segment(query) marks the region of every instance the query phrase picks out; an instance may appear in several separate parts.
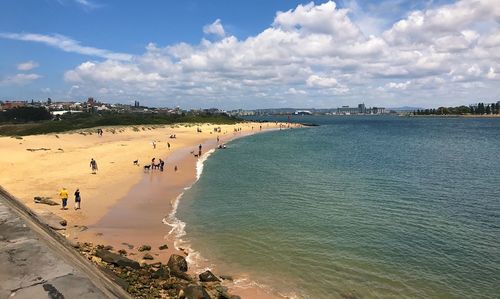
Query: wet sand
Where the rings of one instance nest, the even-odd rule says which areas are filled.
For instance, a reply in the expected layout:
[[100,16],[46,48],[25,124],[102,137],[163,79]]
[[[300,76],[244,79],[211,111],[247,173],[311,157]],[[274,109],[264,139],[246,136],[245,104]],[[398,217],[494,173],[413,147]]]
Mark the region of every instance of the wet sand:
[[[172,152],[166,159],[165,171],[154,170],[146,172],[141,181],[134,186],[126,196],[109,209],[107,214],[96,223],[89,226],[89,230],[77,236],[77,238],[113,246],[114,250],[125,249],[130,257],[142,262],[146,262],[142,258],[145,252],[139,252],[138,248],[143,245],[149,245],[153,248],[149,252],[155,259],[147,262],[153,263],[157,261],[166,262],[172,253],[183,255],[189,259],[189,250],[181,247],[176,247],[176,234],[172,231],[173,227],[163,222],[172,212],[174,205],[186,188],[196,182],[197,164],[200,158],[194,157],[192,151],[198,152],[198,148],[185,147]],[[239,295],[243,298],[260,298],[264,299],[283,298],[258,287],[242,287],[228,281],[231,292]],[[221,138],[219,144],[223,144],[231,140],[256,133],[257,131],[239,132]],[[218,150],[216,140],[209,140],[202,143],[204,154],[211,150]],[[194,275],[203,272],[207,265],[191,265],[189,272]],[[160,246],[165,244],[169,246],[167,250],[158,250]],[[174,171],[174,165],[178,165],[178,172]],[[221,275],[228,273],[215,273]]]

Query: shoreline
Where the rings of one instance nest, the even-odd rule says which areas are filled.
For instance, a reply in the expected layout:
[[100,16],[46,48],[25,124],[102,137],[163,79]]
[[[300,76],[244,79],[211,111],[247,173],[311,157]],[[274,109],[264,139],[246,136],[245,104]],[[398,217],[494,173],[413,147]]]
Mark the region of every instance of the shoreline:
[[[180,238],[185,235],[184,227],[185,223],[176,217],[177,207],[185,191],[191,188],[198,180],[202,172],[203,164],[216,149],[217,143],[212,140],[208,140],[202,143],[203,148],[208,150],[200,157],[194,159],[189,146],[175,151],[166,159],[167,164],[167,175],[158,176],[156,172],[151,174],[150,178],[146,175],[130,189],[129,193],[117,202],[97,223],[89,225],[89,229],[77,237],[96,244],[112,245],[115,251],[126,250],[130,258],[143,263],[153,263],[159,261],[166,261],[172,253],[184,256],[189,265],[188,273],[195,276],[209,269],[217,275],[228,276],[232,277],[233,273],[217,273],[214,269],[221,261],[206,261],[197,250],[192,248]],[[284,297],[270,293],[268,289],[254,283],[242,285],[238,283],[239,277],[234,277],[234,281],[224,281],[223,285],[227,286],[230,292],[251,299],[279,299]],[[262,128],[262,131],[243,131],[221,139],[220,144],[227,143],[237,139],[256,134],[279,130],[279,127]],[[148,245],[153,248],[147,253],[152,254],[154,259],[149,261],[139,258],[145,254],[136,250],[143,245]],[[183,176],[169,176],[168,173],[172,174],[171,165],[174,161],[179,166],[179,172],[184,169]],[[147,198],[147,205],[136,202],[139,197]],[[168,250],[157,250],[161,245],[168,245]],[[137,223],[132,227],[125,227],[130,222]],[[143,224],[143,227],[137,227],[138,222]],[[131,217],[133,212],[142,211]],[[128,217],[121,217],[123,213]]]
[[[122,249],[130,253],[129,258],[144,262],[136,248],[146,244],[152,246],[153,263],[159,261],[166,262],[171,254],[187,254],[184,250],[175,248],[176,237],[172,238],[173,229],[162,222],[173,210],[173,203],[180,200],[184,191],[197,181],[196,166],[199,160],[191,156],[191,151],[197,149],[197,143],[202,142],[204,152],[217,147],[216,136],[220,135],[222,144],[244,136],[260,133],[259,126],[263,127],[262,132],[272,129],[279,130],[282,123],[242,123],[234,125],[191,125],[150,128],[139,130],[135,127],[105,128],[105,138],[93,136],[92,129],[60,134],[26,136],[21,139],[5,137],[0,138],[2,162],[9,162],[15,169],[5,169],[1,173],[3,178],[9,178],[0,183],[10,192],[17,195],[24,204],[36,211],[47,210],[68,220],[68,227],[62,234],[71,241],[88,242],[113,246],[114,251]],[[71,195],[75,184],[83,191],[81,211],[60,211],[59,206],[50,207],[33,203],[30,199],[36,196],[52,197],[54,201],[59,202],[54,193],[62,184],[56,182],[66,179],[73,184],[65,184]],[[56,165],[64,165],[67,159],[60,159],[66,157],[72,162],[90,153],[97,159],[100,168],[97,175],[89,175],[81,169],[57,169]],[[130,166],[133,157],[140,156],[139,161],[148,161],[151,155],[166,158],[166,168],[164,172],[150,170],[147,174],[142,172],[142,166]],[[172,131],[184,140],[179,144],[176,139],[158,142],[160,149],[155,151],[148,140],[156,140],[154,136],[163,135],[168,136]],[[268,297],[259,290],[237,290],[233,291],[245,298],[280,298],[275,296]],[[112,155],[95,155],[95,153],[123,151],[125,145],[127,150],[123,158]],[[144,196],[144,190],[149,190],[151,198],[139,203],[133,200]],[[124,164],[128,167],[114,167],[113,171],[101,170],[109,165],[114,166]],[[26,177],[26,169],[35,170],[36,174]],[[209,132],[215,127],[223,127],[221,133]],[[157,250],[159,245],[168,245],[168,250]],[[165,149],[168,141],[172,142],[173,150]],[[194,133],[196,126],[207,133]],[[161,190],[170,189],[165,192],[150,191],[157,187]],[[173,164],[179,166],[177,173],[172,170]],[[127,213],[126,208],[132,212],[143,211],[143,213]],[[70,195],[69,202],[71,207],[73,201]],[[92,200],[96,196],[101,200]],[[48,149],[47,143],[53,147]],[[124,236],[131,236],[125,240]]]

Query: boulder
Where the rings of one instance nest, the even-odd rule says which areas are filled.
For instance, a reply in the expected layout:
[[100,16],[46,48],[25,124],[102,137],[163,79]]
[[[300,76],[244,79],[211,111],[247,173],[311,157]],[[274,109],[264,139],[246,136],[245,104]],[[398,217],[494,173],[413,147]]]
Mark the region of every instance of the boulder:
[[188,285],[187,287],[180,291],[179,296],[180,299],[212,299],[203,287],[198,285]]
[[143,251],[147,251],[151,250],[151,246],[149,245],[143,245],[139,247],[138,251],[142,252]]
[[168,249],[168,245],[166,244],[159,246],[159,250],[163,250]]
[[140,264],[137,262],[129,259],[121,255],[113,253],[107,250],[103,249],[97,249],[96,252],[96,256],[101,258],[104,261],[118,266],[125,267],[130,267],[134,269],[140,269]]
[[58,223],[62,226],[66,227],[67,225],[67,221],[63,219],[64,220],[62,220]]
[[181,256],[176,254],[172,254],[169,259],[167,266],[173,271],[185,272],[188,270],[188,266],[186,261],[184,257]]
[[147,253],[146,253],[143,258],[143,259],[148,260],[153,260],[154,258],[151,254]]
[[168,268],[166,267],[161,267],[161,268],[151,274],[151,278],[156,279],[166,279],[170,277],[170,272]]
[[35,211],[40,220],[51,228],[55,230],[65,230],[66,228],[60,223],[64,223],[67,221],[53,213],[48,211],[43,210],[41,211]]
[[211,271],[208,270],[204,272],[200,274],[199,273],[199,277],[200,281],[205,282],[220,282],[221,280],[214,275]]
[[50,197],[44,197],[36,196],[34,198],[34,202],[36,203],[43,204],[52,205],[50,206],[60,205],[60,204],[51,200]]
[[129,288],[129,283],[124,279],[118,276],[111,270],[105,267],[101,266],[100,269],[110,278],[123,289],[126,290]]

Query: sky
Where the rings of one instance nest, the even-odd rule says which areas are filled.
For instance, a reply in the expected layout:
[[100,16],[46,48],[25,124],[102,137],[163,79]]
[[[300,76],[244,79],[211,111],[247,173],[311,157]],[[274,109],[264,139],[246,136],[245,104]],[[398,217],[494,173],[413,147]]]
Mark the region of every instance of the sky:
[[455,106],[480,102],[500,101],[500,0],[438,0],[420,1],[398,0],[365,1],[359,0],[315,1],[269,0],[235,1],[227,0],[193,1],[58,0],[1,0],[0,5],[0,100],[83,100],[91,96],[98,100],[110,103],[132,103],[137,100],[143,105],[162,107],[244,109],[290,107],[305,108],[327,108],[364,103],[368,106],[400,107],[404,106],[421,107]]

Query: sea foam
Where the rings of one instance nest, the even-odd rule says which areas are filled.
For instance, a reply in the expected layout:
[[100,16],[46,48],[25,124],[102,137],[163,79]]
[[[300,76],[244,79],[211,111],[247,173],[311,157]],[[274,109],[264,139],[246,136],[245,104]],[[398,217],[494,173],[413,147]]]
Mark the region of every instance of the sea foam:
[[196,164],[196,178],[195,182],[191,185],[183,189],[185,190],[175,198],[172,203],[172,209],[170,213],[162,220],[163,223],[171,227],[171,229],[167,235],[174,237],[174,246],[177,250],[181,249],[189,254],[186,258],[187,262],[194,268],[199,268],[202,263],[206,264],[207,260],[202,257],[199,252],[193,250],[189,243],[181,238],[186,235],[185,228],[187,224],[176,217],[178,207],[180,200],[184,194],[185,191],[190,189],[194,183],[198,181],[202,174],[205,162],[208,158],[215,150],[211,149],[201,156],[198,160]]

